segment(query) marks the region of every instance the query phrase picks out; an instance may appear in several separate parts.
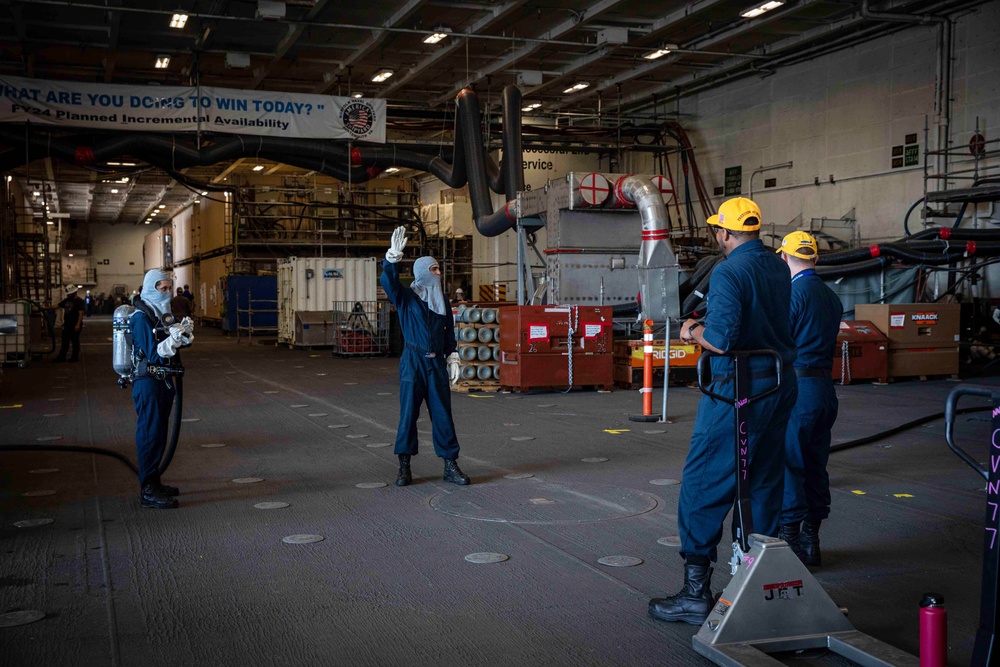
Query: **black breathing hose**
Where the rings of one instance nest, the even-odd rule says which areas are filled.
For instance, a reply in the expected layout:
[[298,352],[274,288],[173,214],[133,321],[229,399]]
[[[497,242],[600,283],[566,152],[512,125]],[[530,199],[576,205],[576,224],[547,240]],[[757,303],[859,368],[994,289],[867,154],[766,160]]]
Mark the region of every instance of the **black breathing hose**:
[[[830,453],[841,451],[871,443],[888,437],[935,420],[945,418],[945,412],[939,413],[931,414],[878,433],[835,445],[831,446]],[[992,406],[980,406],[963,408],[955,411],[955,415],[992,410]]]

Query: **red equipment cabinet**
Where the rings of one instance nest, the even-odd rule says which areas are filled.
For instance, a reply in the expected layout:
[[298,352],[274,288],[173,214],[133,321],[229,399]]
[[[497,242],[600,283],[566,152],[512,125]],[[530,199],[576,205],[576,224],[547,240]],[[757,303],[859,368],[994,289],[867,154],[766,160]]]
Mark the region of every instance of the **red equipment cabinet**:
[[[502,309],[499,314],[502,334],[500,341],[501,360],[500,369],[500,389],[522,392],[532,388],[561,388],[569,386],[592,386],[609,391],[613,386],[612,307],[575,306],[522,306]],[[571,326],[574,330],[571,348],[569,334]],[[572,367],[572,383],[569,375]]]
[[[872,379],[884,383],[888,381],[888,339],[872,322],[868,321],[841,321],[834,354],[833,379],[847,385],[853,380]],[[844,362],[845,358],[847,363],[845,368]]]

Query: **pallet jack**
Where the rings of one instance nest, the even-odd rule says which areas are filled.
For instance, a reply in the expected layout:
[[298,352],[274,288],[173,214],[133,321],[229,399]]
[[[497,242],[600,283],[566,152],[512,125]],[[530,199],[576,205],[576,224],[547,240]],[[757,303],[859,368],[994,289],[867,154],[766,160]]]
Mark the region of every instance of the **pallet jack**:
[[[694,650],[716,664],[725,667],[764,667],[782,664],[767,653],[824,648],[866,667],[920,664],[917,658],[856,630],[784,540],[753,533],[746,437],[752,427],[749,421],[749,405],[781,389],[782,358],[773,350],[732,351],[724,355],[703,354],[698,361],[698,387],[705,395],[733,406],[735,419],[736,494],[733,517],[733,556],[730,562],[733,577],[693,640]],[[774,361],[777,381],[774,387],[754,396],[750,395],[750,357],[770,356]],[[710,358],[726,355],[733,360],[734,396],[721,396],[709,388],[712,383]]]
[[[946,440],[950,449],[986,480],[987,502],[986,506],[981,589],[980,623],[973,649],[972,666],[993,665],[1000,657],[996,641],[998,627],[997,604],[1000,593],[998,589],[1000,569],[1000,513],[1000,456],[997,452],[1000,448],[1000,388],[975,385],[957,387],[950,392],[947,399],[945,412]],[[954,442],[954,424],[958,400],[963,396],[976,396],[989,398],[992,402],[992,425],[990,447],[990,468],[986,469]]]

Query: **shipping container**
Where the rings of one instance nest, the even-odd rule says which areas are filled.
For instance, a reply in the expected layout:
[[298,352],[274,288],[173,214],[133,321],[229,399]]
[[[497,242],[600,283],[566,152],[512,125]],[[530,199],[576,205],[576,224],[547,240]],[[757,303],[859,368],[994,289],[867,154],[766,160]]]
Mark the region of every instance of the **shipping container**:
[[280,343],[292,345],[313,344],[297,340],[296,313],[332,312],[334,302],[360,302],[377,301],[377,260],[373,258],[294,258],[278,261],[278,339]]

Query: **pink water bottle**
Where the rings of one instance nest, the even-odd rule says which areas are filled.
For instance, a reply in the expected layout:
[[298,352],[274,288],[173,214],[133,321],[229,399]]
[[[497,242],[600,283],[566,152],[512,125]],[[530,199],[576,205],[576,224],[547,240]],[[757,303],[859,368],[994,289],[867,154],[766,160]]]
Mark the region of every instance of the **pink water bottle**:
[[944,596],[932,593],[925,593],[920,603],[920,630],[919,645],[920,667],[947,667],[947,612],[944,606]]

